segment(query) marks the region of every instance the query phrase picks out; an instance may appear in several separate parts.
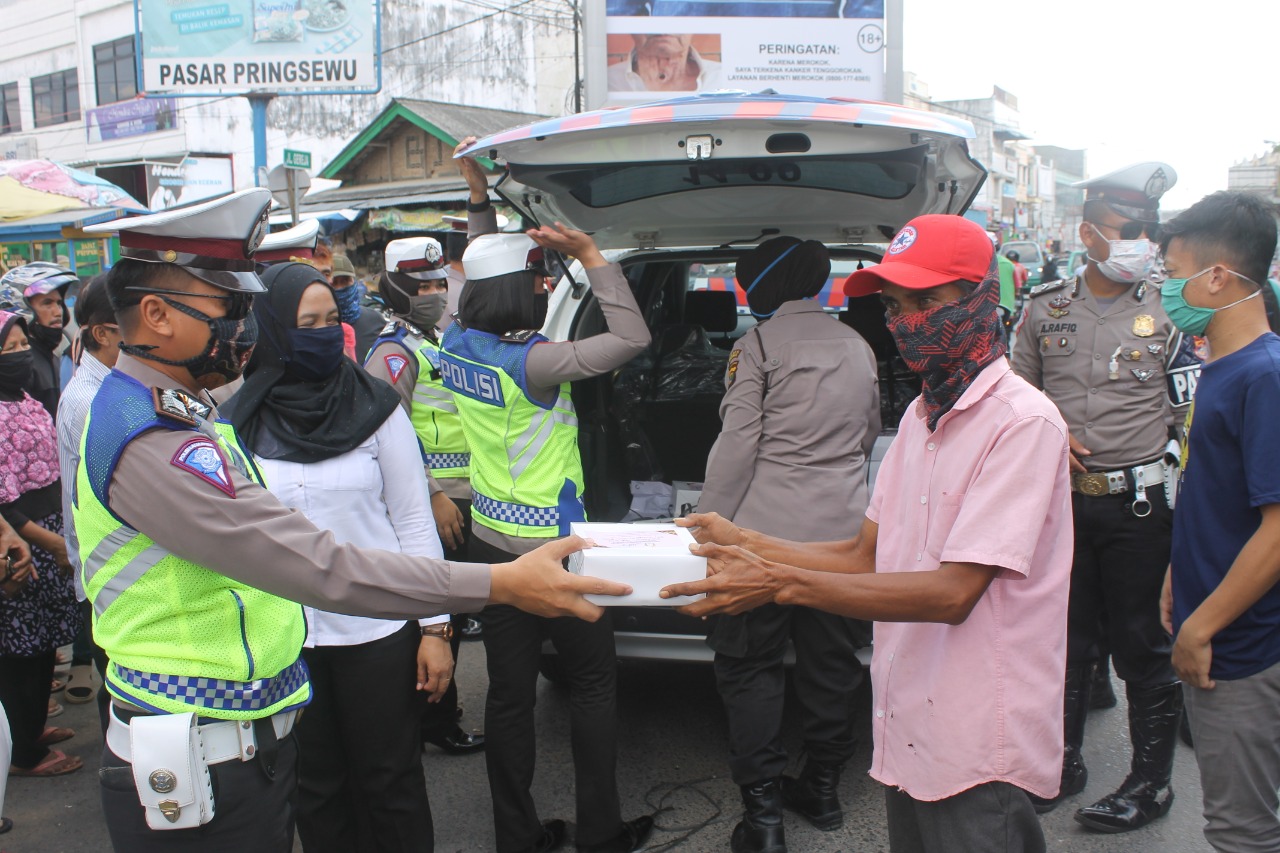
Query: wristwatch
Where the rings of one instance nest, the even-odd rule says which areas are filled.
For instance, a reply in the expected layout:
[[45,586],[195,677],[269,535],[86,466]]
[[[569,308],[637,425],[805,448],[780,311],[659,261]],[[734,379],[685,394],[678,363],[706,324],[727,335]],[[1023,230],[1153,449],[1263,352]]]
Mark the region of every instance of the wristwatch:
[[447,642],[452,640],[454,633],[452,622],[445,622],[420,627],[422,637],[434,637],[442,639]]

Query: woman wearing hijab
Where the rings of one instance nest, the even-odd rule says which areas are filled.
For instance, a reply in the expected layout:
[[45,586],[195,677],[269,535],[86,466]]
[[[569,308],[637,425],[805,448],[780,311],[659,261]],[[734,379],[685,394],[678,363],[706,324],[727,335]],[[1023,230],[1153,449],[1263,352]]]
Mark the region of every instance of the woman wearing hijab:
[[57,647],[73,641],[79,617],[62,530],[61,496],[57,447],[53,420],[42,404],[23,389],[30,380],[33,360],[25,321],[18,315],[0,312],[0,514],[31,546],[33,566],[6,577],[0,585],[0,702],[6,711],[13,739],[11,776],[57,776],[80,769],[82,760],[49,747],[75,735],[71,729],[46,727]]
[[[440,559],[443,555],[431,513],[427,483],[411,422],[400,408],[397,393],[346,358],[337,301],[322,273],[303,263],[273,265],[261,276],[269,291],[254,301],[253,310],[261,332],[241,390],[223,407],[277,498],[343,542]],[[295,729],[303,758],[299,765],[298,832],[307,853],[375,850],[387,853],[433,850],[433,827],[423,773],[417,723],[420,707],[414,684],[437,702],[450,681],[453,663],[448,641],[421,632],[418,624],[340,615],[306,608],[308,636],[302,653],[312,676],[313,700]],[[424,626],[448,619],[421,619]]]
[[[815,299],[830,278],[829,252],[821,243],[783,236],[769,240],[738,258],[736,278],[758,323],[731,351],[721,409],[722,430],[710,454],[699,512],[716,512],[740,525],[797,541],[826,541],[848,533],[867,507],[866,464],[880,427],[876,357],[859,334],[826,313]],[[719,617],[709,639],[715,654],[715,671],[730,725],[730,770],[741,791],[745,814],[730,838],[733,852],[785,850],[782,809],[784,803],[822,830],[835,830],[843,821],[837,790],[842,768],[857,744],[851,710],[863,673],[856,654],[865,634],[856,621],[809,608],[766,604],[745,614]],[[798,779],[781,776],[789,761],[782,740],[785,681],[783,658],[790,638],[797,654],[794,673],[806,761]]]

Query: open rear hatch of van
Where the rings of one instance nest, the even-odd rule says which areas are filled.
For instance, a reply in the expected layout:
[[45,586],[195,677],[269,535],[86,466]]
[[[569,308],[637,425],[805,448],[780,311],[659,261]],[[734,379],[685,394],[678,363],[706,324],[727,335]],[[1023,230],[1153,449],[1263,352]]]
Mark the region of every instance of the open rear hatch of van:
[[464,152],[505,162],[508,170],[496,191],[523,214],[542,224],[557,221],[592,234],[600,248],[649,248],[722,245],[750,240],[766,229],[835,245],[885,241],[912,217],[927,213],[964,213],[984,182],[987,170],[969,156],[966,140],[975,137],[971,124],[959,118],[887,104],[768,94],[714,93],[622,109],[594,111],[532,124],[483,138]]

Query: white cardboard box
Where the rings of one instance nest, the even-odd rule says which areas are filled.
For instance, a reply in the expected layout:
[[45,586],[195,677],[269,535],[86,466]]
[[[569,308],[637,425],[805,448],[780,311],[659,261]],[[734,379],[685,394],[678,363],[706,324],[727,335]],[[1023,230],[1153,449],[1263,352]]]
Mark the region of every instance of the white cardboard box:
[[569,570],[575,573],[628,584],[633,588],[632,594],[620,597],[587,595],[586,599],[603,606],[676,606],[693,602],[702,596],[661,599],[658,591],[670,584],[700,580],[706,577],[706,558],[692,555],[688,548],[697,542],[687,530],[668,523],[631,524],[576,522],[571,524],[571,532],[596,544],[569,557]]
[[698,506],[704,486],[703,482],[673,481],[672,486],[672,496],[671,513],[673,518],[678,518],[698,511]]

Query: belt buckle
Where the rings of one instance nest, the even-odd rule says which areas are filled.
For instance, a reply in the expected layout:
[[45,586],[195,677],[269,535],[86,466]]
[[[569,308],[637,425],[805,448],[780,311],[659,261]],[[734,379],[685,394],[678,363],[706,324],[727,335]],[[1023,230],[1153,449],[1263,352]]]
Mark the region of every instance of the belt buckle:
[[1110,490],[1108,478],[1105,473],[1076,473],[1075,478],[1078,491],[1088,496],[1100,496],[1107,495]]

